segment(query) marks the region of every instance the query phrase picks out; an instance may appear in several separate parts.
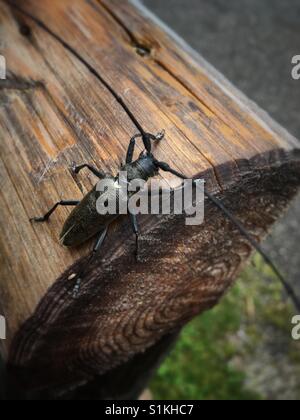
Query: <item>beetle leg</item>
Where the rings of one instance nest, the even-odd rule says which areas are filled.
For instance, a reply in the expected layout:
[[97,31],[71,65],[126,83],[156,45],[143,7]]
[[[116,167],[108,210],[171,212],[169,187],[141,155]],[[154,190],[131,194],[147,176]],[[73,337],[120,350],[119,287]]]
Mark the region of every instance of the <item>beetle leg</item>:
[[139,242],[140,232],[138,223],[137,216],[131,213],[129,213],[129,215],[132,226],[134,233],[136,236],[136,249],[135,254],[137,262],[139,261]]
[[167,163],[158,161],[159,160],[154,160],[154,161],[158,168],[166,172],[172,173],[174,175],[182,179],[188,179],[187,176],[184,175],[171,168]]
[[57,208],[59,206],[76,206],[81,202],[79,201],[66,201],[62,200],[54,205],[43,217],[39,217],[31,218],[30,221],[33,222],[38,222],[42,223],[43,222],[47,222],[52,214]]
[[97,238],[95,245],[91,254],[87,262],[84,266],[80,273],[78,274],[77,278],[76,283],[73,290],[73,297],[75,298],[77,297],[79,293],[82,280],[82,277],[85,272],[87,268],[91,263],[95,256],[98,252],[103,244],[107,236],[108,228],[107,226],[99,235]]
[[86,168],[90,170],[94,175],[101,179],[102,179],[106,178],[106,174],[100,171],[94,167],[88,164],[77,165],[74,163],[73,163],[71,168],[74,173],[77,174],[83,169]]
[[131,138],[129,146],[127,152],[126,160],[126,164],[128,164],[132,163],[136,141],[137,138],[142,137],[142,134],[137,134]]
[[145,148],[147,151],[147,152],[151,154],[152,147],[151,142],[152,141],[159,141],[163,139],[165,135],[165,130],[163,130],[156,135],[154,135],[150,133],[144,133],[142,137],[143,137],[143,140]]
[[132,163],[136,141],[137,138],[142,137],[145,148],[149,154],[150,153],[152,148],[151,145],[151,141],[158,141],[162,140],[165,135],[165,130],[163,130],[156,135],[155,135],[148,133],[138,134],[134,136],[131,138],[127,153],[126,160],[126,164],[128,164]]

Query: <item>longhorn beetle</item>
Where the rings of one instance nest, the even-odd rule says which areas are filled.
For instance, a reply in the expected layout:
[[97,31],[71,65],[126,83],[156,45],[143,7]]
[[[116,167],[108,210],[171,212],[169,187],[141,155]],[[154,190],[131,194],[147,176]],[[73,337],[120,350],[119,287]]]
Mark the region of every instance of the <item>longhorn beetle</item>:
[[[73,296],[76,297],[80,289],[82,275],[105,241],[108,231],[109,225],[120,216],[118,214],[101,216],[97,211],[96,202],[100,194],[96,186],[80,201],[61,201],[57,203],[42,217],[38,217],[29,219],[34,222],[47,222],[54,211],[60,206],[76,206],[67,219],[65,223],[60,236],[60,240],[63,245],[69,247],[77,246],[85,242],[92,237],[98,235],[93,250],[87,263],[78,275],[75,276],[76,280]],[[188,178],[187,177],[173,169],[166,163],[157,160],[152,153],[152,141],[159,141],[164,138],[165,132],[163,131],[155,135],[143,132],[132,137],[127,151],[126,164],[120,169],[127,172],[129,184],[132,180],[139,179],[146,181],[158,174],[160,170],[170,173],[184,180]],[[247,230],[235,216],[215,197],[207,191],[204,192],[206,196],[238,229],[249,242],[261,255],[266,262],[273,270],[280,280],[299,311],[300,311],[300,303],[295,293],[271,260],[261,247]],[[104,173],[89,164],[84,163],[78,166],[74,164],[72,168],[73,172],[77,175],[82,169],[86,168],[100,179],[112,179],[112,188],[118,188],[115,182],[118,178]],[[129,216],[133,231],[136,237],[136,256],[138,256],[139,246],[139,229],[137,216],[129,212]],[[133,161],[133,157],[137,138],[142,138],[145,149],[136,161]],[[108,191],[101,194],[109,194],[109,191]]]

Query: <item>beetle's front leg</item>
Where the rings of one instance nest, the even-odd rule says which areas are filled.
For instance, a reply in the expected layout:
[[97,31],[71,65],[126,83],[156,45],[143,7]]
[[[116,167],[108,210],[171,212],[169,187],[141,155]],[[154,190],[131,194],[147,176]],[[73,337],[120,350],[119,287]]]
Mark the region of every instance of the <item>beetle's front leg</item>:
[[151,154],[152,147],[151,142],[152,141],[160,141],[164,138],[165,134],[165,130],[163,130],[156,135],[150,134],[152,133],[144,133],[142,137],[143,139],[144,145],[147,152]]
[[126,164],[128,164],[132,163],[134,154],[135,147],[136,145],[136,139],[143,136],[141,135],[143,134],[137,134],[131,138],[127,152],[126,159]]
[[76,165],[73,161],[71,168],[73,173],[78,174],[82,169],[86,168],[90,171],[96,176],[100,179],[104,179],[106,178],[106,174],[100,171],[94,167],[88,164],[86,164]]
[[127,151],[126,159],[126,163],[128,164],[132,163],[133,159],[134,151],[136,143],[136,139],[142,137],[145,148],[149,154],[150,153],[152,148],[151,145],[151,141],[158,141],[162,140],[165,135],[165,130],[163,130],[156,135],[155,135],[148,133],[138,134],[132,137]]

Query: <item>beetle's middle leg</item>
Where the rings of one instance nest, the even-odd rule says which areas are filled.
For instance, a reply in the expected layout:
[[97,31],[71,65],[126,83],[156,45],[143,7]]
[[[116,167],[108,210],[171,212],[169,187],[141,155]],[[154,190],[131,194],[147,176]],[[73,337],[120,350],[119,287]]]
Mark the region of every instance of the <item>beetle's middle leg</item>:
[[129,213],[129,215],[133,230],[136,237],[136,247],[135,256],[138,263],[139,257],[139,243],[140,231],[138,223],[137,216],[131,213]]
[[44,216],[40,217],[31,218],[30,221],[35,222],[43,223],[48,221],[50,217],[56,209],[60,206],[76,206],[81,202],[79,201],[67,201],[63,200],[61,201],[56,203]]

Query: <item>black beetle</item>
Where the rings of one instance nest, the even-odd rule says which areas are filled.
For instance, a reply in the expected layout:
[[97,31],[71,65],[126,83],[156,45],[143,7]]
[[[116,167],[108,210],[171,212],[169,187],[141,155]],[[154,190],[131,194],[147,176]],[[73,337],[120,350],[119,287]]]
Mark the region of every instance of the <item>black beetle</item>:
[[[101,193],[97,189],[97,185],[80,201],[61,201],[57,203],[42,217],[32,218],[31,221],[36,222],[44,222],[48,221],[53,212],[60,206],[76,206],[65,223],[60,236],[60,240],[63,245],[69,247],[78,246],[98,234],[95,246],[91,255],[91,260],[98,251],[106,238],[109,226],[113,221],[119,217],[119,214],[106,215],[104,216],[98,213],[96,203]],[[159,169],[170,172],[182,178],[187,178],[171,169],[167,163],[161,162],[155,159],[151,151],[152,147],[151,142],[162,140],[165,133],[163,131],[155,135],[149,133],[137,134],[130,141],[126,158],[126,164],[120,169],[128,173],[128,183],[135,179],[141,179],[145,181],[157,175],[159,171]],[[112,179],[112,188],[118,188],[114,184],[118,178],[101,172],[97,169],[88,164],[83,164],[78,166],[74,165],[72,169],[74,173],[78,174],[82,169],[87,168],[100,179]],[[137,138],[142,137],[146,152],[142,152],[137,161],[133,161],[133,157]],[[129,215],[133,230],[136,236],[136,255],[138,258],[138,249],[139,229],[136,215],[129,213]],[[84,273],[81,271],[74,290],[75,295],[78,293],[81,281],[80,276]]]
[[[68,247],[80,245],[92,237],[98,234],[97,240],[90,258],[81,272],[74,277],[77,279],[74,289],[74,297],[78,294],[81,282],[81,277],[84,271],[104,242],[107,235],[109,225],[120,216],[118,213],[104,216],[98,213],[96,203],[100,193],[95,186],[81,201],[61,201],[57,203],[47,212],[45,216],[29,219],[35,222],[46,222],[58,206],[76,206],[66,221],[60,236],[61,243]],[[152,141],[159,141],[163,139],[165,132],[163,131],[155,135],[143,132],[131,138],[126,157],[126,164],[120,169],[127,172],[129,182],[135,179],[141,179],[145,181],[157,175],[160,170],[171,173],[182,179],[187,179],[187,177],[173,169],[167,163],[158,161],[152,154]],[[206,197],[216,205],[222,212],[239,230],[262,256],[266,262],[271,267],[282,283],[297,308],[300,310],[300,303],[294,291],[281,274],[272,261],[243,225],[235,217],[216,197],[205,191]],[[112,179],[112,185],[119,178],[101,172],[97,169],[88,164],[83,164],[78,166],[74,165],[72,169],[74,173],[78,174],[82,169],[87,168],[100,179]],[[136,239],[136,256],[138,256],[139,230],[137,216],[129,212],[129,216]],[[136,161],[133,161],[133,157],[137,138],[142,138],[144,144],[145,150]]]

